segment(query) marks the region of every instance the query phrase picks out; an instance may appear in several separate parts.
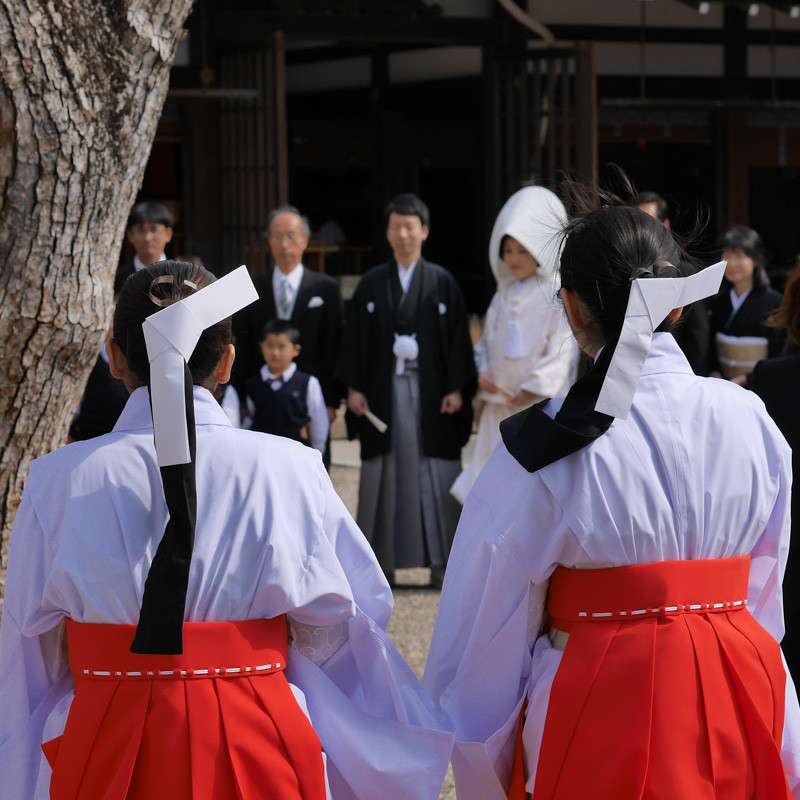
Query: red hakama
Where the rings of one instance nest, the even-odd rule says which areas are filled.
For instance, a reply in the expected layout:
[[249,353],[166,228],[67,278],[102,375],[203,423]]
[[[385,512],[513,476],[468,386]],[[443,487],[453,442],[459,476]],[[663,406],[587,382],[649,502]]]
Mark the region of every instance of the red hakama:
[[[785,673],[778,644],[746,611],[750,556],[739,558],[666,562],[605,569],[578,570],[558,567],[550,579],[547,608],[551,626],[571,633],[552,686],[537,769],[533,800],[641,800],[774,800],[791,797],[780,756],[784,717]],[[524,774],[518,757],[509,796],[524,797]]]
[[76,690],[63,736],[42,746],[53,769],[50,793],[51,800],[193,800],[264,800],[324,800],[326,793],[320,741],[296,700],[283,673],[287,658],[287,633],[285,616],[269,620],[184,623],[182,655],[135,654],[128,651],[137,626],[67,623],[70,665]]

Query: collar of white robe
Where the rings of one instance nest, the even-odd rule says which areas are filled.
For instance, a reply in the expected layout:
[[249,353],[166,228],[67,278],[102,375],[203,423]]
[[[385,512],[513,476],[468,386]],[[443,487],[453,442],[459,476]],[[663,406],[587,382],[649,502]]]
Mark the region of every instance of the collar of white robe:
[[687,278],[644,278],[633,281],[626,315],[621,332],[604,346],[592,368],[573,385],[553,418],[545,409],[549,401],[536,404],[500,423],[502,439],[509,453],[529,472],[534,472],[587,446],[607,432],[616,417],[627,417],[643,367],[650,349],[652,334],[672,309],[714,293],[720,282],[726,264],[722,262]]
[[653,332],[673,309],[698,301],[714,294],[718,291],[726,266],[724,260],[687,277],[677,278],[641,278],[633,281],[622,329],[595,405],[595,411],[617,418],[627,418],[644,364],[650,349]]
[[186,298],[151,315],[142,323],[150,367],[150,387],[156,452],[159,467],[189,463],[190,455],[185,401],[185,364],[189,359],[203,331],[259,298],[246,266],[242,266]]

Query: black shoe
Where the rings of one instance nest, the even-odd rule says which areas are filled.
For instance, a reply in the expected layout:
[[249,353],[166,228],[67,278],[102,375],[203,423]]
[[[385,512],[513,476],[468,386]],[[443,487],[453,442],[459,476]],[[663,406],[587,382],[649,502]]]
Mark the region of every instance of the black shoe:
[[440,566],[433,566],[430,570],[430,584],[431,588],[442,589],[445,573],[445,568]]

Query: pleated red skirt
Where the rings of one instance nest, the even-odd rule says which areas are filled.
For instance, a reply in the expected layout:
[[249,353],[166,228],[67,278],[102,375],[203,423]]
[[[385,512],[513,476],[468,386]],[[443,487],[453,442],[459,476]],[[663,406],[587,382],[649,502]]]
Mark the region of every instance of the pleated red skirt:
[[[551,577],[547,605],[552,626],[571,633],[551,690],[532,800],[677,800],[777,800],[791,798],[780,756],[784,716],[785,674],[777,642],[755,621],[746,608],[750,557],[714,560],[678,561],[609,569],[573,570],[559,567]],[[525,798],[524,775],[518,758],[508,796]]]
[[281,618],[235,622],[185,623],[183,655],[141,655],[128,651],[136,629],[134,625],[96,625],[67,622],[70,664],[76,692],[63,736],[42,745],[52,769],[50,796],[53,800],[240,800],[323,800],[326,796],[321,744],[283,675],[287,657],[286,619]]

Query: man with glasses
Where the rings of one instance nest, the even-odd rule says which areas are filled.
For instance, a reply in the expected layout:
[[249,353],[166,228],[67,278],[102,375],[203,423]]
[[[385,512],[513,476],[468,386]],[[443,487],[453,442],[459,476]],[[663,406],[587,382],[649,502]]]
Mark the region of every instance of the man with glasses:
[[[331,423],[343,394],[341,386],[334,378],[333,374],[338,354],[343,318],[341,295],[338,282],[329,276],[307,269],[302,262],[303,254],[309,242],[310,228],[308,220],[294,206],[281,206],[268,215],[266,237],[275,266],[264,274],[253,277],[260,300],[243,309],[234,319],[237,353],[234,369],[234,385],[241,398],[245,396],[243,385],[247,378],[259,370],[264,363],[259,345],[266,323],[274,319],[289,320],[299,330],[301,350],[296,360],[297,368],[316,377],[320,383]],[[325,464],[329,465],[329,447],[326,447]]]
[[127,277],[142,268],[166,259],[165,247],[173,238],[172,220],[169,212],[165,206],[155,201],[145,201],[136,204],[129,215],[126,227],[126,238],[134,248],[135,254],[132,262],[120,265],[115,276],[114,295],[118,295]]

